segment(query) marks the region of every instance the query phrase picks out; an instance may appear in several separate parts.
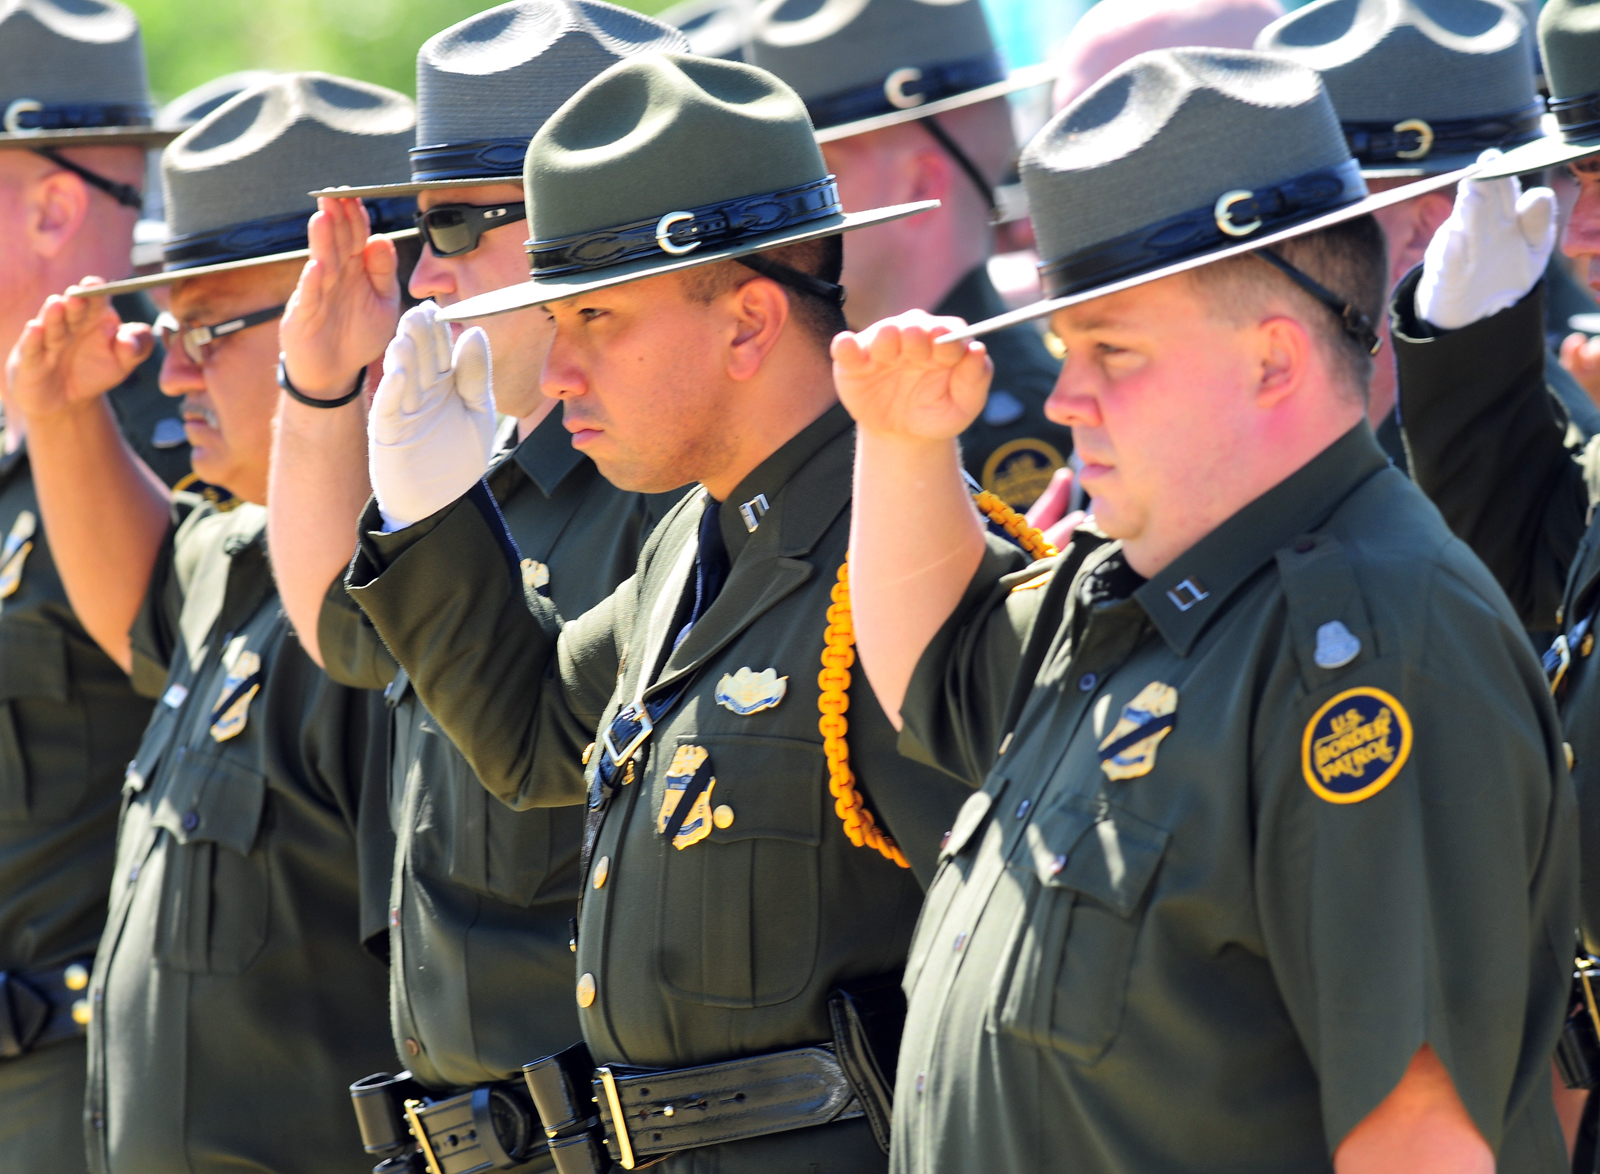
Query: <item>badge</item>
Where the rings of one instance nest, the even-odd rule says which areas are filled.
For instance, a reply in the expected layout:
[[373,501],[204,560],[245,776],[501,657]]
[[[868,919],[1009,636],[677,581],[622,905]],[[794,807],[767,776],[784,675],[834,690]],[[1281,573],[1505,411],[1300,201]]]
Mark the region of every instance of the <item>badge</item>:
[[523,584],[526,590],[538,591],[548,585],[550,577],[548,566],[531,558],[524,558],[520,564]]
[[245,729],[250,703],[259,691],[262,679],[260,655],[242,647],[244,637],[235,642],[238,646],[231,659],[213,711],[214,718],[210,731],[212,738],[219,743],[237,736]]
[[776,707],[786,694],[787,676],[779,677],[772,667],[758,673],[747,667],[743,667],[734,674],[724,674],[718,684],[715,693],[715,700],[734,713],[745,716]]
[[1320,667],[1327,669],[1336,669],[1351,663],[1360,654],[1361,642],[1342,622],[1332,621],[1321,625],[1317,630],[1313,661]]
[[1320,707],[1307,724],[1303,737],[1302,756],[1304,777],[1313,792],[1330,803],[1353,804],[1373,796],[1389,784],[1407,762],[1414,738],[1408,713],[1394,697],[1378,688],[1358,687],[1341,692]]
[[1150,682],[1124,707],[1118,721],[1098,746],[1101,769],[1111,780],[1123,780],[1144,776],[1154,768],[1157,746],[1171,731],[1175,724],[1178,695],[1175,688],[1160,682]]
[[707,837],[710,833],[713,821],[711,798],[716,781],[712,776],[708,753],[704,748],[693,745],[679,745],[666,774],[661,808],[658,817],[658,833],[670,839],[676,849],[681,850]]
[[1066,463],[1060,452],[1046,441],[1035,438],[1020,438],[1006,442],[993,451],[984,464],[981,482],[983,488],[993,493],[1015,509],[1025,509],[1033,504],[1048,485],[1055,471]]
[[20,584],[25,562],[33,547],[31,540],[37,530],[37,518],[31,511],[25,509],[19,512],[0,552],[0,599],[7,598],[16,592]]

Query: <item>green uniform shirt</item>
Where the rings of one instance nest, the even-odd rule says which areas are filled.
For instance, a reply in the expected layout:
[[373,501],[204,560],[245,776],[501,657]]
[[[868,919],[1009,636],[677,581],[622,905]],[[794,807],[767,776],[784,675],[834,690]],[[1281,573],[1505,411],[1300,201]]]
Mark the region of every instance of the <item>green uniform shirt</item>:
[[[489,789],[516,806],[569,806],[585,799],[583,749],[646,682],[648,699],[688,682],[686,694],[657,724],[633,783],[619,787],[600,828],[584,890],[577,955],[581,1030],[597,1062],[674,1069],[830,1040],[826,995],[841,981],[900,969],[939,839],[968,788],[952,778],[898,757],[893,730],[858,671],[851,692],[848,738],[851,762],[868,807],[899,841],[919,873],[902,870],[874,850],[851,845],[834,810],[818,724],[818,675],[831,592],[848,543],[853,427],[837,406],[784,445],[732,492],[719,517],[732,568],[721,594],[676,649],[707,495],[695,490],[655,528],[634,574],[600,605],[562,627],[544,600],[526,598],[492,501],[478,491],[409,529],[382,535],[370,510],[350,577],[351,591],[411,676],[418,693]],[[688,1153],[662,1164],[664,1172],[868,1171],[885,1165],[863,1118]],[[673,846],[658,835],[669,767],[692,747],[707,752],[716,780],[706,806]]]
[[[389,1062],[382,968],[359,947],[362,934],[356,844],[369,765],[365,697],[329,681],[299,649],[277,598],[264,542],[266,511],[250,504],[225,514],[180,494],[169,547],[158,560],[134,634],[135,685],[161,698],[127,776],[108,922],[93,969],[86,1130],[95,1174],[231,1173],[245,1169],[356,1174],[370,1169],[348,1106],[347,1085]],[[365,913],[366,924],[381,923],[381,907]]]
[[1515,617],[1488,574],[1381,453],[1363,423],[1146,582],[1129,570],[1116,543],[1069,551],[1048,580],[1013,552],[991,549],[956,614],[923,656],[904,706],[907,745],[984,785],[959,814],[919,925],[905,978],[911,1005],[900,1058],[894,1129],[896,1171],[1262,1172],[1331,1170],[1334,1148],[1392,1090],[1424,1042],[1441,1056],[1470,1115],[1506,1170],[1562,1172],[1566,1159],[1550,1096],[1550,1060],[1570,981],[1576,866],[1573,804],[1553,708]]
[[[983,340],[994,366],[993,380],[984,410],[961,436],[963,462],[972,478],[1016,509],[1026,510],[1047,486],[1054,471],[1064,465],[1072,450],[1071,429],[1048,421],[1043,409],[1059,374],[1060,364],[1052,359],[1037,330],[1028,323],[986,335]],[[938,315],[954,315],[973,323],[999,315],[1007,310],[982,264],[966,275],[933,312]]]
[[[318,630],[328,674],[347,685],[384,689],[393,712],[387,794],[396,846],[388,896],[392,1027],[400,1060],[420,1079],[434,1086],[463,1086],[519,1076],[521,1065],[563,1049],[579,1038],[570,921],[577,905],[583,814],[577,807],[512,810],[489,795],[430,715],[340,581],[327,599]],[[561,615],[578,616],[599,602],[633,571],[644,536],[679,494],[651,498],[618,491],[570,443],[557,409],[519,445],[511,429],[486,479],[520,554],[525,583],[549,598]]]
[[[0,552],[0,970],[14,974],[56,968],[92,955],[104,925],[122,775],[150,715],[150,702],[134,693],[125,674],[82,629],[67,600],[44,534],[25,443],[0,458],[0,540],[15,536]],[[65,1040],[15,1060],[0,1060],[0,1165],[18,1170],[82,1170],[84,1162],[82,1125],[84,1046]],[[189,452],[173,401],[160,394],[158,351],[108,396],[125,436],[170,485],[189,472]],[[144,297],[114,299],[125,319],[151,321],[155,312]]]

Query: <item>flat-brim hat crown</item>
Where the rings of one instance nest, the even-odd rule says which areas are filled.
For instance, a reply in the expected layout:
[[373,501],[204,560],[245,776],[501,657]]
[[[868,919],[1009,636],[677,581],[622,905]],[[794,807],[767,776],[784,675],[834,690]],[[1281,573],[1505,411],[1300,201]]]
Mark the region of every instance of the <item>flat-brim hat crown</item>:
[[1020,164],[1037,238],[1045,300],[960,332],[966,338],[1324,228],[1455,182],[1464,172],[1433,176],[1375,196],[1369,194],[1317,71],[1280,57],[1251,51],[1177,48],[1146,53],[1127,61],[1058,114],[1025,148]]
[[441,319],[458,321],[570,297],[592,290],[834,234],[935,207],[934,201],[852,214],[843,212],[799,95],[769,72],[739,63],[675,54],[646,54],[620,62],[586,86],[540,128],[528,150],[525,169],[531,281],[465,300],[440,312]]
[[822,143],[927,117],[1052,80],[1056,67],[1044,66],[1008,73],[994,45],[981,0],[822,0],[764,0],[757,8],[746,56],[750,62],[774,73],[794,88],[805,102]]
[[682,0],[657,14],[662,22],[681,30],[687,38],[690,52],[696,55],[738,61],[746,60],[746,51],[755,8],[754,0]]
[[0,147],[36,149],[77,145],[114,145],[159,146],[173,139],[175,133],[155,128],[138,21],[130,9],[111,0],[0,0]]
[[417,61],[417,138],[410,155],[411,173],[405,183],[378,186],[375,178],[355,191],[319,193],[350,196],[414,194],[423,190],[520,181],[527,146],[542,124],[579,89],[616,62],[634,54],[653,51],[688,52],[688,41],[679,30],[637,13],[597,0],[513,0],[475,15],[435,35],[422,45]]
[[[307,224],[316,207],[311,188],[361,177],[404,178],[414,129],[414,109],[410,99],[387,88],[317,72],[283,73],[234,97],[185,131],[162,154],[162,177],[169,235],[163,246],[163,272],[98,288],[96,292],[116,292],[307,255]],[[371,200],[367,205],[376,229],[394,234],[415,233],[413,198]]]
[[1548,0],[1538,18],[1538,40],[1550,97],[1548,105],[1554,127],[1547,126],[1546,136],[1507,153],[1503,158],[1479,171],[1477,178],[1493,178],[1554,167],[1600,153],[1600,0]]
[[1418,176],[1469,167],[1486,148],[1508,149],[1539,137],[1543,104],[1536,95],[1523,14],[1504,0],[1318,0],[1270,24],[1257,38],[1256,49],[1281,55],[1318,71],[1342,123],[1352,153],[1368,178]]

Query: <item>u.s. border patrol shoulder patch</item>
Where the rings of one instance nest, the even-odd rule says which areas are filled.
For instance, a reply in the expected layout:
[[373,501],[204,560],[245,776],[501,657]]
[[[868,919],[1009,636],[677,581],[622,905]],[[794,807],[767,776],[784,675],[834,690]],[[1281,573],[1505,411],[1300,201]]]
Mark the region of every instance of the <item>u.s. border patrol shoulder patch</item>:
[[1312,791],[1327,802],[1353,805],[1378,793],[1396,777],[1408,759],[1413,744],[1413,729],[1407,712],[1397,699],[1381,689],[1363,686],[1342,691],[1321,706],[1310,719],[1303,735],[1302,758],[1304,777]]

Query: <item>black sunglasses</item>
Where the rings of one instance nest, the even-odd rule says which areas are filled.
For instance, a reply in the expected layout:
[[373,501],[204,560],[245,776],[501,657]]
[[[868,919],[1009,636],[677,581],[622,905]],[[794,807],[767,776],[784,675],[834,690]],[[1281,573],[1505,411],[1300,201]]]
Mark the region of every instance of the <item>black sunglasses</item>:
[[483,206],[467,204],[438,205],[417,213],[415,219],[417,227],[436,257],[450,257],[468,253],[477,248],[484,233],[498,227],[526,219],[526,211],[523,202]]

